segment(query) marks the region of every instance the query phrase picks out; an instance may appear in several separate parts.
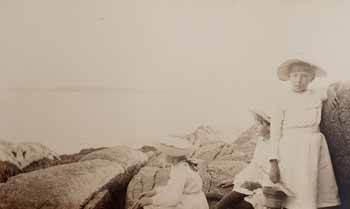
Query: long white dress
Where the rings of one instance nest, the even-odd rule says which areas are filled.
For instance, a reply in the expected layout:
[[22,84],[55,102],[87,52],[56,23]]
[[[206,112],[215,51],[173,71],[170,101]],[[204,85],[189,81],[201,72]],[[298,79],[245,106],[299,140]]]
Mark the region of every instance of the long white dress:
[[291,209],[314,209],[322,207],[327,207],[339,205],[338,189],[337,188],[327,144],[324,136],[319,129],[319,124],[321,119],[322,101],[326,99],[325,91],[309,90],[300,94],[292,92],[286,93],[285,98],[280,98],[283,102],[275,109],[275,113],[272,117],[271,126],[271,137],[273,144],[270,159],[277,159],[279,163],[281,175],[281,182],[289,188],[295,195],[295,197],[288,197],[285,207]]
[[168,183],[164,186],[157,189],[157,193],[152,199],[153,204],[145,207],[145,209],[209,209],[209,208],[204,192],[202,191],[202,187],[203,183],[201,178],[198,173],[192,170],[189,165],[185,162],[180,162],[171,168],[170,177]]

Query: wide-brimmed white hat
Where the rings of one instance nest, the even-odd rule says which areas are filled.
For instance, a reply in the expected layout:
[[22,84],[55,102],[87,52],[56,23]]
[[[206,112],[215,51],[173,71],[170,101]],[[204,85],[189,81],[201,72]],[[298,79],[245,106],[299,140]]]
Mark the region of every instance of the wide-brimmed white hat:
[[170,156],[178,157],[183,156],[187,156],[193,153],[194,149],[193,145],[185,139],[184,139],[180,137],[170,136],[166,136],[168,137],[164,137],[156,146],[157,150],[166,154]]
[[292,68],[290,67],[293,65],[303,65],[307,68],[304,69],[315,75],[315,77],[325,77],[327,74],[323,69],[315,65],[305,61],[298,59],[289,59],[281,64],[278,68],[277,71],[278,78],[283,81],[288,81],[290,78],[290,72]]
[[249,111],[256,116],[259,117],[264,120],[268,123],[270,123],[271,119],[271,117],[264,112],[260,110],[256,109],[250,109]]

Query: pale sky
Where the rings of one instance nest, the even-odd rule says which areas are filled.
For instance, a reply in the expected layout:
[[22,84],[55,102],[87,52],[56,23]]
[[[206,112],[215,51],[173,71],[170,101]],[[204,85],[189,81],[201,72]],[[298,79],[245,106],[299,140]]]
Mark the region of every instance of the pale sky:
[[39,141],[62,153],[75,152],[84,147],[97,146],[111,146],[117,144],[135,144],[146,143],[167,134],[189,133],[200,125],[209,125],[229,136],[248,125],[250,120],[246,107],[270,105],[273,101],[268,99],[276,95],[284,85],[276,78],[276,67],[287,58],[301,58],[315,63],[327,70],[330,76],[315,85],[350,79],[350,41],[350,2],[343,0],[193,0],[94,0],[62,0],[58,1],[38,0],[0,0],[0,68],[1,72],[0,81],[0,138],[16,142],[23,141]]

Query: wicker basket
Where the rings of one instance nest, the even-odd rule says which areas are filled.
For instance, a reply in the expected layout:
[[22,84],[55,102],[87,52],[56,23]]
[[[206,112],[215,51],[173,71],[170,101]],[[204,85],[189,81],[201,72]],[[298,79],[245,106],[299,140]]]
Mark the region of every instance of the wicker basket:
[[278,209],[283,208],[284,203],[287,197],[287,196],[284,192],[280,190],[275,187],[265,187],[263,188],[264,200],[264,206],[270,208],[274,208]]

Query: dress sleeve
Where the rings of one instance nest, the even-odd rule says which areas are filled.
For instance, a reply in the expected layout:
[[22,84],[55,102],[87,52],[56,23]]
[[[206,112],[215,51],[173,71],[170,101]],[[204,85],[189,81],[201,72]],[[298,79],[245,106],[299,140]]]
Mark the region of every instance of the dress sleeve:
[[174,167],[174,169],[171,175],[167,185],[161,189],[161,192],[152,197],[153,205],[165,207],[176,206],[180,200],[181,197],[183,193],[184,187],[186,182],[187,172],[188,167],[183,163],[180,163]]
[[278,108],[279,109],[275,110],[272,114],[271,121],[270,133],[271,147],[270,147],[268,156],[269,160],[279,160],[279,145],[280,139],[282,135],[282,127],[284,119],[284,112],[283,110]]

